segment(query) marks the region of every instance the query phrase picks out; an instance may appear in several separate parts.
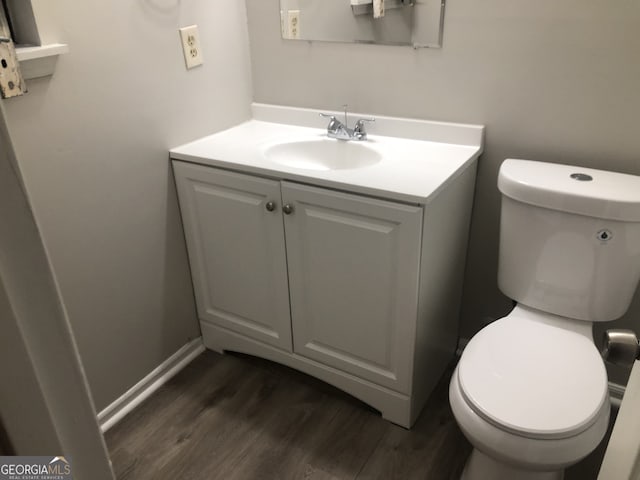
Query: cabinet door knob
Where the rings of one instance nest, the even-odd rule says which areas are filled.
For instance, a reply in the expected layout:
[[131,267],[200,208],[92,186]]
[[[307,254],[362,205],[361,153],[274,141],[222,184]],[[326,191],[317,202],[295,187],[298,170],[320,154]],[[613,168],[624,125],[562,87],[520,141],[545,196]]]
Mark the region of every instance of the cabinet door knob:
[[268,201],[265,206],[267,211],[272,212],[276,209],[276,204],[272,201]]
[[294,212],[294,207],[293,206],[289,204],[285,204],[282,208],[284,213],[288,215]]

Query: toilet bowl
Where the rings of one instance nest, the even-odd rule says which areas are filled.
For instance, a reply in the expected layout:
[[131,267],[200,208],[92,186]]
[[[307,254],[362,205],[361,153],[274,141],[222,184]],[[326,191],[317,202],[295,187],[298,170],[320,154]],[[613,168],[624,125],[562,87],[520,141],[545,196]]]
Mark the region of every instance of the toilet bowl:
[[586,456],[599,444],[607,431],[610,409],[606,372],[599,354],[590,337],[590,332],[578,323],[518,305],[512,313],[486,327],[470,341],[450,383],[450,403],[458,425],[475,448],[462,479],[523,480],[561,479],[563,470]]
[[450,383],[450,404],[459,426],[474,448],[462,476],[462,480],[562,480],[564,469],[588,455],[606,434],[610,411],[606,370],[592,339],[592,323],[615,320],[626,312],[640,280],[640,177],[572,166],[508,159],[501,165],[497,184],[502,195],[498,281],[499,290],[517,303],[511,313],[485,327],[472,338],[465,348]]

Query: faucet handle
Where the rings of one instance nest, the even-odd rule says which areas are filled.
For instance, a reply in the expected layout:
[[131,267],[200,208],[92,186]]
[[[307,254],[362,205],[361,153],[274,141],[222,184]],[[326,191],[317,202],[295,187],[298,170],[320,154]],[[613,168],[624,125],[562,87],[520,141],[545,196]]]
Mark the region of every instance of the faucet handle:
[[375,118],[363,118],[358,120],[355,124],[353,132],[355,138],[359,140],[367,140],[367,134],[364,127],[364,122],[375,122]]
[[331,114],[324,113],[320,112],[319,115],[322,117],[331,119],[330,120],[330,125],[334,123],[340,124],[342,123],[338,120],[337,119],[335,115]]
[[374,122],[377,120],[374,118],[363,118],[358,120],[357,119],[354,130],[357,130],[365,128],[364,127],[364,123],[367,122]]
[[334,131],[344,127],[342,123],[337,119],[335,115],[331,114],[324,113],[320,113],[318,114],[322,117],[329,118],[330,120],[329,124],[327,128],[330,131]]

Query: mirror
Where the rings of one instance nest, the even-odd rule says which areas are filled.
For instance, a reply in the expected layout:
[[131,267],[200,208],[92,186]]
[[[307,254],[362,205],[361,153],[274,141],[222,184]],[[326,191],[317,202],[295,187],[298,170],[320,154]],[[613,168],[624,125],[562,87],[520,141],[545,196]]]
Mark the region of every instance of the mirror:
[[442,45],[442,26],[444,14],[444,0],[384,0],[384,16],[374,19],[373,0],[280,0],[281,26],[282,38],[290,40],[323,41],[355,43],[367,43],[393,45],[408,45],[418,48],[426,47],[437,48]]

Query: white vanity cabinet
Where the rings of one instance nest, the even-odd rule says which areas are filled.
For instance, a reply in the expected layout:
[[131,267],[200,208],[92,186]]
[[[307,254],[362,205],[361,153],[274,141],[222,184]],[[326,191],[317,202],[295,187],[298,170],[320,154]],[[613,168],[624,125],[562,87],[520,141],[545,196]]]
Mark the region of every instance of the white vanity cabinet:
[[[379,410],[384,418],[408,428],[415,422],[427,399],[453,359],[457,345],[460,304],[478,156],[482,151],[484,126],[379,116],[367,128],[367,141],[341,141],[329,137],[315,110],[254,103],[250,120],[170,150],[185,234],[204,346],[217,352],[233,351],[257,356],[292,367],[333,385]],[[369,118],[368,114],[353,113],[352,118]]]
[[380,410],[386,419],[410,428],[455,351],[461,283],[476,163],[459,175],[426,206],[392,201],[175,160],[173,165],[192,272],[198,310],[205,345],[213,350],[249,353],[293,367],[331,383]]
[[294,352],[383,386],[408,394],[410,389],[413,354],[412,340],[416,324],[421,231],[423,211],[421,207],[405,205],[286,182],[282,182],[283,205],[293,208],[293,213],[284,216],[286,237]]
[[[280,205],[280,182],[181,162],[174,162],[174,170],[187,242],[198,313],[200,319],[290,352],[292,347],[288,283],[286,265],[285,244]],[[266,209],[267,204],[274,206],[272,212]]]

